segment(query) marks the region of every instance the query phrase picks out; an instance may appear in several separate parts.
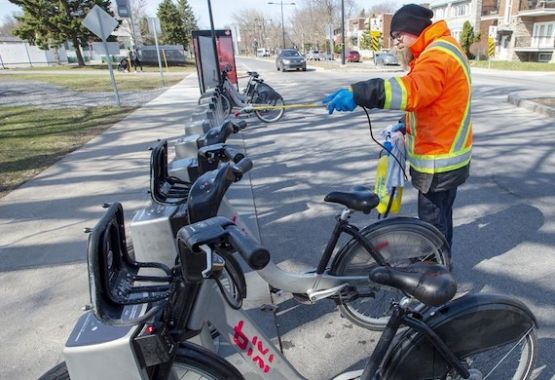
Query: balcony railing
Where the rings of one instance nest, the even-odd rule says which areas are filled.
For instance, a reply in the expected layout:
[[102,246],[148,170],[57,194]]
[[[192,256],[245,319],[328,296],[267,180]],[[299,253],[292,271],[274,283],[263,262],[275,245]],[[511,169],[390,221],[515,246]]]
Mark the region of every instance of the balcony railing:
[[519,8],[519,11],[535,10],[546,9],[555,9],[555,0],[530,0],[526,1],[521,1]]
[[545,48],[549,49],[551,48],[555,48],[555,38],[551,36],[535,36],[531,37],[527,36],[525,37],[515,37],[515,48]]

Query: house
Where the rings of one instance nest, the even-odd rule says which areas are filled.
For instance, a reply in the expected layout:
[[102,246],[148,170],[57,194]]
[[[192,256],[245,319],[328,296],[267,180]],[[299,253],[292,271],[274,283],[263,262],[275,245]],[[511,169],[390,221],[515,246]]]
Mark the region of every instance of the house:
[[429,6],[434,12],[434,21],[445,18],[455,38],[459,39],[464,21],[469,21],[473,27],[475,31],[480,31],[482,38],[476,50],[478,55],[485,56],[488,49],[488,36],[493,37],[495,42],[495,54],[493,59],[502,60],[512,60],[542,62],[555,62],[555,0],[464,0],[460,1],[448,0],[435,0]]
[[43,50],[17,37],[9,36],[0,36],[0,63],[2,68],[9,67],[20,67],[37,65],[35,66],[42,66],[67,63],[68,59],[64,47],[55,48],[51,48],[47,50]]

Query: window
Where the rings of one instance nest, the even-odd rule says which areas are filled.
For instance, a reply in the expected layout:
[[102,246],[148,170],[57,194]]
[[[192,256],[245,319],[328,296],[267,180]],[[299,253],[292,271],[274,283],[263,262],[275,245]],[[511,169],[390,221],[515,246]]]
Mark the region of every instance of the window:
[[453,14],[454,12],[453,16],[456,17],[461,17],[466,15],[467,13],[467,5],[465,4],[460,4],[455,6],[454,5]]
[[534,24],[532,37],[531,44],[532,47],[542,48],[543,47],[551,48],[555,46],[555,22],[547,22],[545,23],[538,23]]

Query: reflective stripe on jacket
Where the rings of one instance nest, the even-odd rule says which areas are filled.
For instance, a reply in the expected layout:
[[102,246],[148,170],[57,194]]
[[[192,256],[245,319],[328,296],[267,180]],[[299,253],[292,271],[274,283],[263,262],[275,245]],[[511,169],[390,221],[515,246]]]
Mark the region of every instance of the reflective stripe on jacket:
[[396,77],[384,80],[384,109],[394,109],[407,111],[406,121],[407,129],[406,139],[408,156],[411,167],[420,172],[431,174],[440,173],[461,168],[469,164],[471,158],[472,138],[471,105],[471,83],[470,72],[467,60],[458,43],[452,36],[444,21],[439,21],[426,28],[410,48],[414,56],[408,74],[403,77]]

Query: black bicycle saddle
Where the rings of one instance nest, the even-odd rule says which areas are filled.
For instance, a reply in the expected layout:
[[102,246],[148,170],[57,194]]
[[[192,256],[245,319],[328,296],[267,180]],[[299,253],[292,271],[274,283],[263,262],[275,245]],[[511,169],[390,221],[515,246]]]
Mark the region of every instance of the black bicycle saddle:
[[444,304],[453,298],[457,289],[457,285],[455,280],[445,267],[435,264],[420,262],[404,267],[388,267],[382,266],[376,267],[370,270],[369,277],[370,281],[380,284],[390,286],[401,290],[411,295],[426,305],[437,306]]
[[360,211],[366,214],[370,213],[372,209],[376,207],[379,203],[379,197],[369,189],[362,186],[357,186],[348,192],[332,192],[326,195],[324,199],[326,202],[342,204],[350,209]]

